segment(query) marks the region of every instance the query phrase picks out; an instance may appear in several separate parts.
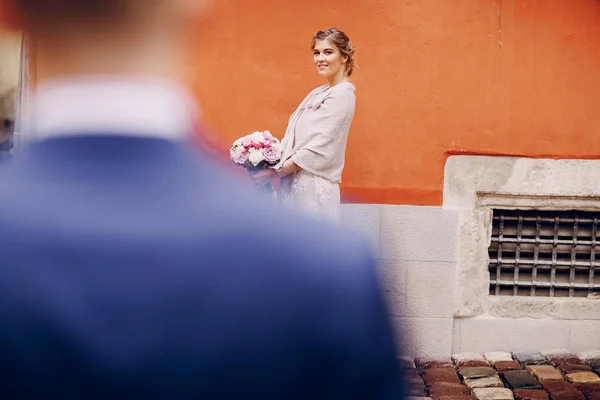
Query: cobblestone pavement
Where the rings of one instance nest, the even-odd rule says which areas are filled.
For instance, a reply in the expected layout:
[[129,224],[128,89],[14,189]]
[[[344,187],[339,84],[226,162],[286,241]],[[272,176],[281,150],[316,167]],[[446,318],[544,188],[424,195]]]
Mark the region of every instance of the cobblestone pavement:
[[432,358],[424,357],[415,359],[404,357],[400,359],[403,377],[407,383],[409,400],[575,400],[600,400],[600,350],[575,354],[565,350],[551,350],[540,353],[520,353],[494,352],[482,354],[472,353],[460,353],[448,358]]

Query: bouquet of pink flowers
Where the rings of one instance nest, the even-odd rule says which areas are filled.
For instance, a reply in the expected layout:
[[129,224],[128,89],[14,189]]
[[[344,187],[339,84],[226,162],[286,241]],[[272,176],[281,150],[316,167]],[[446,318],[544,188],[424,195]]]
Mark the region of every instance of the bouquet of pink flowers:
[[[243,167],[250,171],[254,171],[267,168],[276,164],[281,160],[283,148],[280,141],[276,138],[268,131],[258,131],[243,137],[234,142],[230,150],[230,160],[235,164]],[[273,186],[269,183],[261,191],[274,192]]]

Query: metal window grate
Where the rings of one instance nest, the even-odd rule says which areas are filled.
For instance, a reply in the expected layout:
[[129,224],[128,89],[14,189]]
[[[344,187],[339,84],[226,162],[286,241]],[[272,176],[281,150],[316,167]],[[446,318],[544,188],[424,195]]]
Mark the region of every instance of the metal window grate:
[[509,210],[493,210],[493,226],[491,242],[489,250],[490,295],[501,296],[579,297],[588,297],[600,291],[600,279],[595,276],[599,263],[596,259],[597,245],[600,241],[599,223],[600,212],[565,211]]

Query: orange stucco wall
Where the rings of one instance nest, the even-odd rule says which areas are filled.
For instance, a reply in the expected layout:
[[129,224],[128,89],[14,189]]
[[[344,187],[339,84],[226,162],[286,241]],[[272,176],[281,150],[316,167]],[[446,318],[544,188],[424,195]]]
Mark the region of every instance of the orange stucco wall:
[[256,130],[268,129],[281,138],[290,114],[308,91],[322,83],[313,70],[311,53],[307,48],[311,35],[320,28],[334,26],[347,31],[357,48],[358,69],[354,81],[357,87],[357,111],[350,134],[343,188],[345,198],[363,202],[411,204],[441,204],[445,160],[449,154],[495,154],[561,158],[597,158],[600,152],[600,2],[593,0],[288,0],[218,0],[212,17],[195,35],[192,53],[192,85],[202,104],[205,120],[212,132],[218,132],[224,150],[233,139]]

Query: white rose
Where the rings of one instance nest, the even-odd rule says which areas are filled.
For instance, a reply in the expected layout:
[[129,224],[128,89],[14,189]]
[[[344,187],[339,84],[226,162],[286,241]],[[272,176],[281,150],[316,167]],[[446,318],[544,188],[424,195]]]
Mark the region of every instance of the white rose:
[[263,161],[263,153],[261,149],[253,149],[253,148],[249,150],[250,154],[249,155],[249,160],[252,164],[256,166],[257,165],[262,161]]
[[259,141],[262,142],[263,138],[262,132],[255,132],[251,134],[251,139],[255,141]]

